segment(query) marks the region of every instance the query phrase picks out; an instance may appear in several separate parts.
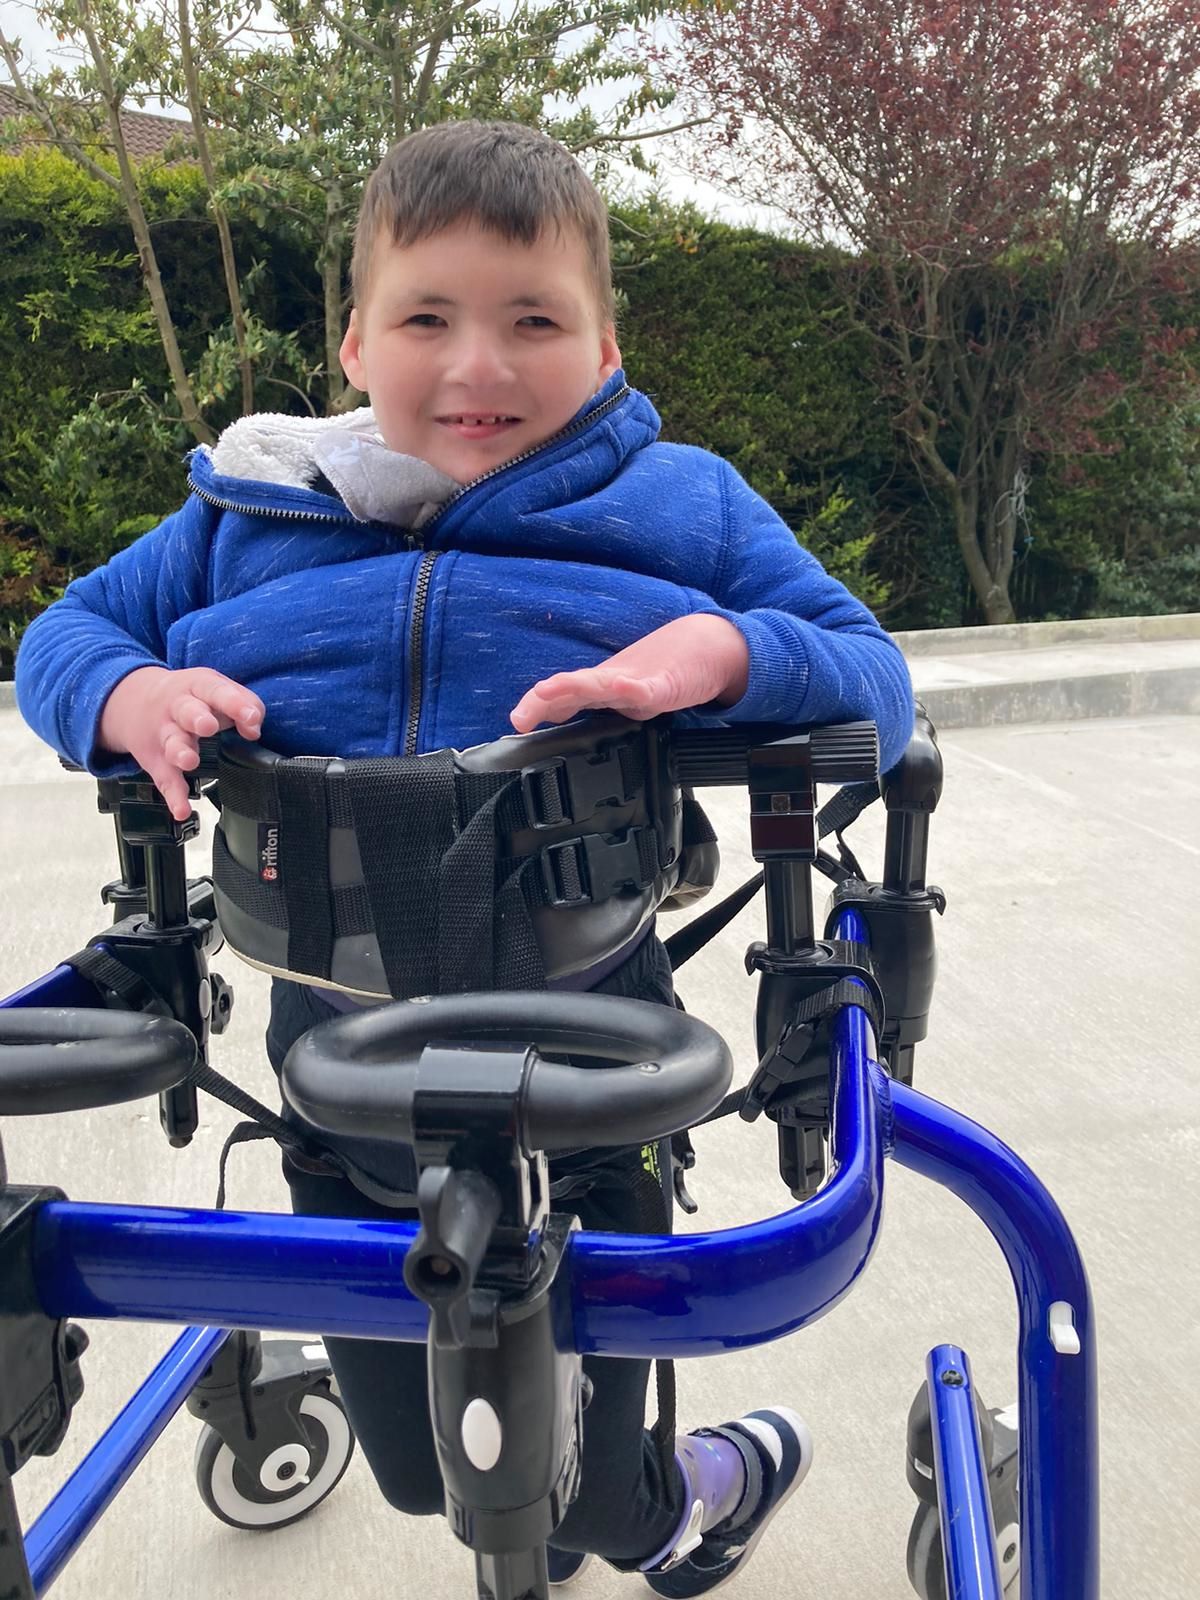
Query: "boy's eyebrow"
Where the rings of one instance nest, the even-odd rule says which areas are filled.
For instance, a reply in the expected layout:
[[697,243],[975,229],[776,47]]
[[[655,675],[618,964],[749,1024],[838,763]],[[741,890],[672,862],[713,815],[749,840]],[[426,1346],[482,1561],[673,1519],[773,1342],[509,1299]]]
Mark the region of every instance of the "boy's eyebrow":
[[[505,304],[510,308],[530,308],[543,305],[562,306],[568,303],[562,296],[551,292],[547,292],[539,295],[525,294],[514,297]],[[437,307],[454,307],[456,303],[453,298],[433,291],[419,292],[403,297],[415,305]]]

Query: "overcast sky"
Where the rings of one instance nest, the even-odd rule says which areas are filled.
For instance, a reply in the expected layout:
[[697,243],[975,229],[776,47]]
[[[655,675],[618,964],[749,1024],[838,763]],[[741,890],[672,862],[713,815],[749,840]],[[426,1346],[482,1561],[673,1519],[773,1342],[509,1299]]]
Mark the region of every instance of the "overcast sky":
[[[691,177],[678,157],[673,158],[662,145],[655,156],[659,166],[659,181],[670,199],[694,201],[706,215],[730,223],[746,223],[770,231],[787,231],[784,219],[763,208],[745,205],[720,191]],[[0,27],[9,38],[19,38],[24,48],[24,58],[36,67],[45,68],[53,59],[51,53],[55,43],[53,34],[39,23],[32,5],[25,0],[0,0]],[[667,125],[680,118],[669,108],[662,120]],[[167,115],[179,115],[177,108],[164,107]],[[655,151],[655,140],[646,146],[649,153]],[[8,77],[0,64],[0,82]],[[633,181],[642,181],[631,173]]]

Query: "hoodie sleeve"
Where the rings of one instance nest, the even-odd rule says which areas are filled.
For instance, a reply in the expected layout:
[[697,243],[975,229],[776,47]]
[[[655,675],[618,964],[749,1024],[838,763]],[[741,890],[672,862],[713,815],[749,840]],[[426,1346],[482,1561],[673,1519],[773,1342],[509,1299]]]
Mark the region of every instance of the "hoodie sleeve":
[[772,509],[728,464],[724,464],[725,530],[722,561],[712,580],[712,592],[695,609],[720,614],[742,631],[750,651],[749,683],[744,698],[719,713],[725,721],[775,721],[819,724],[858,719],[874,720],[879,732],[881,770],[887,771],[901,757],[913,729],[914,707],[909,671],[898,647],[865,606],[819,564]]
[[24,634],[16,661],[16,691],[19,710],[33,730],[62,755],[100,776],[132,769],[128,759],[97,748],[96,734],[103,705],[119,681],[139,667],[167,664],[167,633],[176,620],[206,603],[209,546],[215,511],[194,495],[180,510],[101,567],[71,583],[61,598],[35,619]]

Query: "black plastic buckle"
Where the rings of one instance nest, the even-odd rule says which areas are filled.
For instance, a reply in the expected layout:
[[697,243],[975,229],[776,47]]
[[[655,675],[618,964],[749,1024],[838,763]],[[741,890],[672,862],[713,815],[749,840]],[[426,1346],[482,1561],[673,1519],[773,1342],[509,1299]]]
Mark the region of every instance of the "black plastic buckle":
[[[521,769],[520,779],[529,825],[536,830],[584,821],[603,805],[627,804],[632,797],[626,794],[619,754],[621,740],[603,746],[596,752],[554,757]],[[557,807],[545,805],[544,787],[538,780],[547,776],[553,779]]]
[[[546,846],[537,857],[548,905],[559,907],[601,902],[623,889],[640,889],[645,887],[638,841],[647,828],[630,828],[621,836],[590,834]],[[580,886],[579,892],[572,892],[570,878],[564,873],[563,860],[573,859]]]

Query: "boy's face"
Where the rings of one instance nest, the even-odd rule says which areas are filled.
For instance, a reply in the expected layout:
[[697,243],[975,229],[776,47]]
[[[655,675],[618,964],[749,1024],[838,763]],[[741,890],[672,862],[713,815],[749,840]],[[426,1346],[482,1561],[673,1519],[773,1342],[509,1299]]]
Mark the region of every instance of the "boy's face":
[[390,448],[422,459],[464,484],[536,447],[561,429],[622,363],[612,325],[602,321],[584,242],[572,229],[545,232],[532,246],[510,241],[465,221],[405,247],[380,239],[372,252],[367,294],[353,313],[340,352],[349,381],[369,395],[383,439]]

